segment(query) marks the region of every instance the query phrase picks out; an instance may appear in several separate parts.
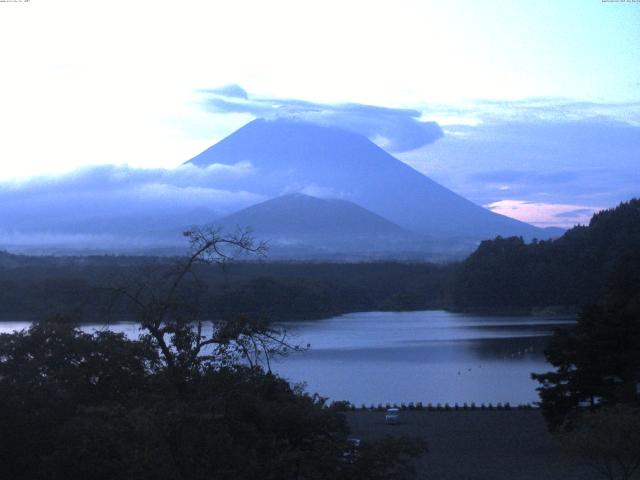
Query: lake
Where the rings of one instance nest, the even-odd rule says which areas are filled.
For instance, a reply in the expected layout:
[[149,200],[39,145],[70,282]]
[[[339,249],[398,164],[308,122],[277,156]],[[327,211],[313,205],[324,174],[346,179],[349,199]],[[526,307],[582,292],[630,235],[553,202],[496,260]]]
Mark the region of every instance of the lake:
[[554,328],[573,324],[575,320],[542,317],[476,316],[438,311],[374,312],[348,314],[324,320],[286,323],[295,343],[312,346],[309,350],[277,362],[273,369],[293,382],[306,381],[308,390],[335,399],[345,399],[357,404],[367,404],[412,402],[461,404],[465,402],[486,403],[508,402],[512,404],[537,402],[536,382],[530,379],[531,372],[546,372],[552,367],[544,360],[543,351]]
[[[311,347],[306,351],[292,354],[273,363],[273,370],[294,383],[306,382],[307,390],[335,400],[348,400],[358,405],[363,404],[414,402],[451,404],[508,402],[513,405],[538,401],[535,382],[529,378],[531,373],[548,371],[551,367],[545,360],[542,352],[554,328],[574,324],[574,319],[457,314],[444,311],[418,311],[414,312],[372,312],[348,314],[322,320],[291,322],[282,325],[288,329],[292,343]],[[108,327],[135,337],[138,332],[137,324],[119,323]],[[0,333],[28,327],[29,322],[1,322]],[[98,325],[86,325],[87,329],[103,328]]]

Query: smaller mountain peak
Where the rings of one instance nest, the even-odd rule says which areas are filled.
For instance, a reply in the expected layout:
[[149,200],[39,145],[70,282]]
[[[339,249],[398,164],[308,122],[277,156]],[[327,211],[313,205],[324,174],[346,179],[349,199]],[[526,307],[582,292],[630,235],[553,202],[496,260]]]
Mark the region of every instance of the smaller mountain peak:
[[299,192],[295,192],[271,199],[247,208],[223,218],[217,222],[224,227],[235,226],[246,226],[259,233],[265,233],[283,235],[304,235],[315,234],[348,235],[348,233],[360,235],[393,234],[397,235],[405,233],[403,229],[382,217],[354,203],[345,200],[331,199],[322,199]]

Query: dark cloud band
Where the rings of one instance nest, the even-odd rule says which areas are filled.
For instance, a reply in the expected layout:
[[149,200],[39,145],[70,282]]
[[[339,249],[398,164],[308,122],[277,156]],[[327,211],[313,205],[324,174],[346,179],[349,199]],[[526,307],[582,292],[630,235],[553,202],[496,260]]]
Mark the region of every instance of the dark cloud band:
[[205,96],[203,103],[207,110],[217,113],[245,113],[260,117],[290,116],[314,123],[339,127],[368,137],[383,145],[385,149],[394,152],[406,152],[432,143],[443,136],[443,131],[436,122],[421,120],[421,112],[413,109],[398,109],[353,103],[341,104],[322,104],[293,99],[273,98],[250,96],[239,85],[229,85],[221,88],[200,90]]

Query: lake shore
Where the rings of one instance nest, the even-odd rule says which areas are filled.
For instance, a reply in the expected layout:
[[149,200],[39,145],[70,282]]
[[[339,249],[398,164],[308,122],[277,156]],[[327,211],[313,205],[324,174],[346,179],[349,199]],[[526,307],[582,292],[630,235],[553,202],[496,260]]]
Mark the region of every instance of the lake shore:
[[[438,311],[412,312],[366,312],[330,318],[320,321],[281,323],[289,332],[288,339],[292,344],[310,345],[309,350],[274,359],[272,363],[273,371],[294,384],[305,383],[309,392],[316,392],[333,400],[347,400],[358,406],[421,401],[425,406],[449,403],[451,407],[465,404],[510,403],[513,407],[538,401],[537,384],[530,378],[531,372],[544,372],[550,369],[542,353],[553,329],[567,322],[556,319],[529,317],[482,317]],[[140,332],[137,323],[121,322],[109,324],[109,329],[136,338]],[[28,328],[29,322],[0,323],[0,333]],[[91,331],[105,326],[101,324],[84,324],[83,329]],[[205,335],[211,334],[211,325],[205,325]]]
[[537,410],[515,410],[469,411],[401,411],[401,424],[388,426],[384,422],[384,412],[360,410],[345,412],[353,437],[366,441],[384,437],[388,435],[422,437],[428,442],[429,452],[416,461],[417,479],[437,480],[588,480],[601,478],[598,474],[579,462],[565,456],[552,436],[547,430],[541,412]]
[[[373,311],[388,313],[408,313],[428,311],[442,311],[453,314],[460,314],[472,316],[485,316],[489,315],[499,317],[519,316],[524,318],[533,317],[560,318],[575,318],[579,307],[567,306],[532,306],[516,308],[477,307],[471,308],[461,308],[448,304],[429,304],[414,308],[383,308],[376,310],[349,308],[338,309],[330,311],[325,310],[297,316],[288,315],[282,318],[266,319],[271,322],[285,325],[302,321],[319,321],[334,317],[354,314],[369,313]],[[131,323],[138,320],[136,316],[122,313],[115,315],[102,312],[81,315],[77,318],[80,323],[101,324]],[[0,312],[0,323],[21,322],[31,322],[41,319],[46,319],[48,315],[41,312],[29,311],[17,311],[13,312]],[[194,319],[194,321],[211,321],[213,317]],[[218,322],[222,317],[214,319]]]

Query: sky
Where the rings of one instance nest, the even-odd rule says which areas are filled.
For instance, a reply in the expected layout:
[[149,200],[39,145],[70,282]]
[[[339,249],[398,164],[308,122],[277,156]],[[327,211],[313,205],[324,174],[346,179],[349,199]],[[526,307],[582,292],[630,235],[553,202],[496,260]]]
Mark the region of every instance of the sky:
[[[48,175],[61,175],[94,166],[115,165],[122,171],[173,169],[255,117],[288,112],[354,128],[418,170],[473,201],[501,213],[542,225],[568,226],[587,221],[592,212],[637,195],[640,142],[640,3],[595,0],[461,1],[233,1],[106,1],[33,0],[26,2],[0,2],[1,77],[0,84],[0,189],[15,189]],[[423,126],[437,124],[442,135],[427,140]],[[184,188],[168,183],[167,191]]]

